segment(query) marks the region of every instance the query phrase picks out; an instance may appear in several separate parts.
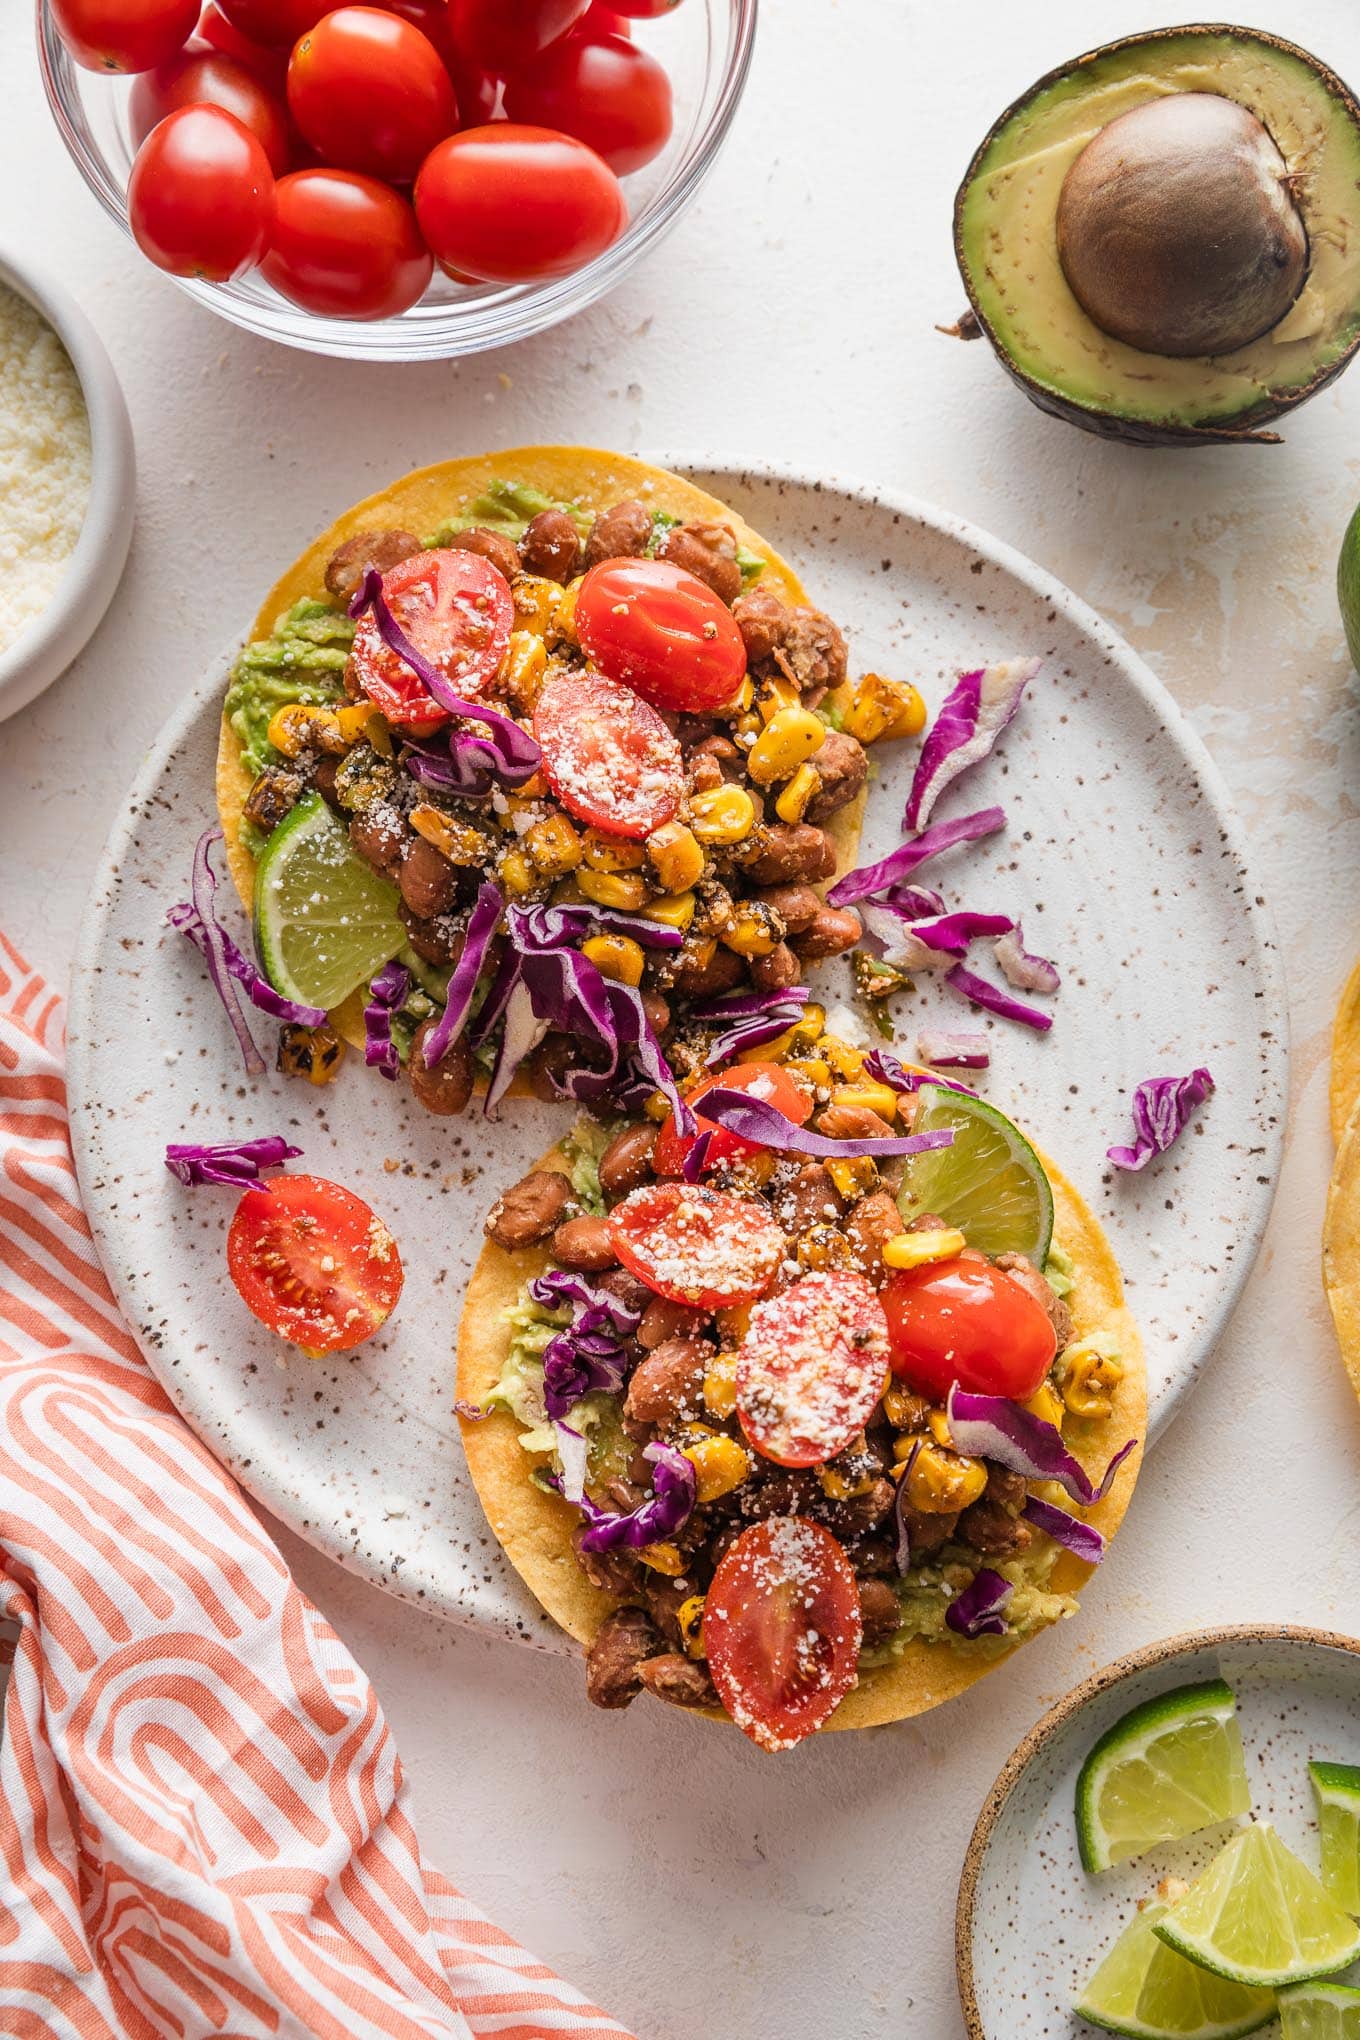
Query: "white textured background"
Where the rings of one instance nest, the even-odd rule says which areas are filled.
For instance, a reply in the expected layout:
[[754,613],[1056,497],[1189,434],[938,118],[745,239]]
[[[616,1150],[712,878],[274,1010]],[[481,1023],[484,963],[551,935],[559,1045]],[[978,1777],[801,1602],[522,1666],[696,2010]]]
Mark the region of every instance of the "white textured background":
[[[753,80],[731,144],[694,212],[616,297],[566,329],[465,365],[373,370],[277,351],[213,320],[135,258],[68,166],[40,98],[27,0],[0,0],[0,241],[54,264],[100,326],[128,393],[141,459],[140,525],[121,599],[83,659],[49,695],[0,731],[0,923],[61,980],[99,845],[146,744],[182,690],[250,615],[275,572],[342,507],[406,467],[486,445],[552,438],[778,458],[883,479],[976,519],[1054,570],[1129,635],[1188,708],[1237,794],[1290,956],[1294,1031],[1293,1133],[1274,1224],[1251,1288],[1208,1380],[1147,1468],[1133,1514],[1081,1619],[1027,1651],[1009,1672],[923,1724],[823,1742],[778,1762],[648,1703],[611,1718],[586,1709],[579,1668],[444,1628],[341,1574],[284,1534],[300,1579],[374,1676],[405,1753],[417,1818],[432,1857],[499,1918],[653,2040],[958,2040],[950,1935],[955,1883],[974,1814],[1004,1754],[1045,1705],[1101,1661],[1169,1631],[1263,1616],[1360,1629],[1360,1417],[1337,1364],[1318,1280],[1318,1233],[1328,1165],[1325,1105],[1327,1023],[1357,946],[1357,700],[1331,593],[1336,545],[1360,491],[1360,368],[1285,425],[1285,446],[1155,454],[1108,447],[1040,416],[989,359],[935,334],[962,306],[948,217],[956,180],[990,119],[1040,72],[1104,38],[1181,18],[1175,8],[1080,0],[767,0]],[[1360,86],[1360,17],[1351,0],[1293,0],[1240,18],[1293,35]]]

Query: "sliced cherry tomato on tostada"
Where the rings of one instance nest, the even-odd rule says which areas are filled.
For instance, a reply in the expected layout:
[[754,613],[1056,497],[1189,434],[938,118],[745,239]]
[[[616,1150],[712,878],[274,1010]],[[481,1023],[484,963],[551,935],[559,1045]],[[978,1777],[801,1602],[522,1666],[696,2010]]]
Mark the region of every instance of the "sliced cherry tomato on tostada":
[[802,1517],[775,1517],[750,1527],[735,1540],[718,1565],[705,1601],[702,1632],[710,1673],[724,1706],[742,1732],[766,1751],[790,1749],[823,1726],[854,1683],[863,1632],[859,1595],[854,1572],[839,1542],[826,1530]]
[[629,690],[595,673],[565,673],[549,680],[539,693],[533,716],[533,732],[542,752],[543,771],[559,801],[575,818],[612,835],[640,841],[675,816],[683,796],[684,768],[680,745],[659,714]]
[[702,1186],[669,1182],[640,1187],[614,1207],[607,1221],[611,1243],[622,1264],[658,1295],[700,1308],[715,1309],[753,1301],[767,1290],[786,1253],[787,1240],[762,1204]]
[[[505,656],[514,622],[513,600],[507,579],[482,556],[459,550],[441,549],[422,552],[390,569],[383,577],[383,596],[396,623],[415,648],[440,671],[460,697],[477,699],[497,672]],[[360,618],[351,656],[362,692],[396,725],[427,728],[449,720],[449,712],[434,701],[413,669],[385,643],[371,612]]]
[[863,1276],[845,1269],[810,1273],[779,1294],[755,1305],[736,1362],[736,1409],[744,1434],[759,1454],[781,1465],[797,1469],[823,1464],[847,1448],[870,1421],[888,1379],[888,1325],[876,1293]]

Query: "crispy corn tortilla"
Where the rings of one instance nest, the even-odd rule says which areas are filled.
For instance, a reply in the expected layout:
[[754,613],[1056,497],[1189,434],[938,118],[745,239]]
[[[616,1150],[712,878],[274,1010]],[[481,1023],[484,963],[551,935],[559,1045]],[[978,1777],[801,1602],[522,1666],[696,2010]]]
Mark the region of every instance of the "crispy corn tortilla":
[[[532,1462],[519,1445],[519,1427],[509,1411],[499,1410],[483,1420],[460,1420],[468,1464],[487,1517],[513,1566],[550,1615],[584,1646],[620,1600],[593,1587],[579,1567],[570,1540],[579,1512],[529,1479]],[[1113,1397],[1113,1414],[1102,1423],[1068,1424],[1064,1439],[1093,1478],[1099,1478],[1110,1455],[1132,1435],[1140,1444],[1122,1466],[1107,1497],[1081,1517],[1110,1538],[1122,1521],[1135,1485],[1146,1431],[1146,1371],[1140,1334],[1124,1299],[1121,1274],[1103,1230],[1075,1188],[1045,1159],[1055,1201],[1055,1235],[1075,1264],[1071,1296],[1075,1340],[1103,1333],[1118,1344],[1125,1373]],[[867,1671],[826,1725],[835,1730],[871,1727],[924,1713],[968,1688],[1021,1647],[987,1653],[915,1639],[898,1662]],[[510,1343],[506,1312],[517,1302],[524,1284],[549,1264],[544,1248],[510,1254],[489,1242],[482,1250],[466,1294],[459,1335],[457,1393],[460,1400],[481,1403],[502,1373]],[[1049,1581],[1051,1592],[1076,1592],[1093,1569],[1062,1551]],[[553,1149],[537,1166],[567,1172],[561,1149]]]
[[[325,599],[324,571],[340,544],[366,529],[403,528],[422,536],[433,532],[499,479],[528,484],[555,498],[597,511],[634,496],[685,521],[719,520],[731,526],[739,542],[767,561],[761,581],[795,605],[809,600],[794,570],[734,511],[680,476],[623,455],[569,445],[510,449],[443,462],[415,471],[351,508],[309,546],[266,596],[251,632],[252,640],[271,636],[276,619],[301,599]],[[229,871],[248,914],[252,909],[256,862],[241,839],[241,815],[253,781],[241,762],[237,737],[223,718],[216,773],[217,802]],[[828,823],[839,858],[831,884],[854,865],[864,806],[864,793]],[[332,1017],[341,1035],[360,1052],[364,1047],[364,991],[360,987]],[[517,1079],[514,1091],[527,1088]]]
[[1323,1233],[1323,1282],[1343,1360],[1355,1392],[1360,1396],[1360,1105],[1353,1109],[1341,1133],[1328,1194]]
[[1333,1028],[1330,1085],[1330,1116],[1333,1141],[1340,1149],[1353,1110],[1360,1095],[1360,963],[1356,964],[1347,982],[1338,1006]]

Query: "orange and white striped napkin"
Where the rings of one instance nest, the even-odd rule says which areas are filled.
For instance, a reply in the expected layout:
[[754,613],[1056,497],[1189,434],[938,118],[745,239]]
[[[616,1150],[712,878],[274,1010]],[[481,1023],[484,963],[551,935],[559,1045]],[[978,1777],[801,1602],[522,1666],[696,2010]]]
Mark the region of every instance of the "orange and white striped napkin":
[[67,1132],[60,1001],[0,937],[0,1648],[11,1663],[0,1752],[0,2030],[58,2040],[221,2034],[233,2040],[540,2040],[629,2040],[622,2029],[487,1920],[424,1861],[408,1816],[400,1763],[369,1682],[297,1585],[232,1481],[190,1433],[153,1379],[117,1314],[81,1213]]

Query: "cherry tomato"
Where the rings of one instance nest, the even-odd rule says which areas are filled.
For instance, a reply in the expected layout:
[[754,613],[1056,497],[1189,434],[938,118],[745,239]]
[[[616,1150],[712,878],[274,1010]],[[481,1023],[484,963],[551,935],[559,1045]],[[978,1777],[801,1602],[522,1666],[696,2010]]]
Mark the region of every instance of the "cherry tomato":
[[612,35],[627,37],[631,36],[631,24],[625,16],[613,7],[605,4],[605,0],[592,0],[586,12],[570,32],[572,36],[594,41]]
[[572,816],[612,835],[640,841],[675,815],[682,799],[684,770],[681,747],[660,716],[636,695],[595,673],[560,674],[541,689],[534,709],[533,729],[543,755],[542,769],[558,799]]
[[216,106],[190,105],[171,113],[146,137],[135,160],[128,186],[129,219],[138,245],[153,262],[173,274],[223,282],[256,265],[266,248],[273,217],[275,180],[263,145],[234,115]]
[[216,5],[209,0],[198,22],[194,39],[245,65],[271,89],[282,97],[285,91],[287,55],[283,49],[267,47],[248,38],[230,23]]
[[755,1060],[722,1070],[700,1080],[686,1095],[687,1102],[695,1109],[699,1129],[689,1137],[679,1133],[673,1114],[669,1114],[662,1125],[653,1154],[653,1167],[658,1176],[673,1177],[680,1175],[684,1161],[702,1132],[710,1133],[704,1167],[713,1168],[736,1157],[759,1152],[761,1146],[704,1118],[699,1104],[706,1092],[718,1087],[744,1092],[773,1105],[795,1124],[804,1124],[813,1110],[812,1101],[786,1070],[772,1062]]
[[627,204],[616,176],[595,153],[568,135],[509,122],[496,122],[449,137],[431,152],[416,179],[415,202],[422,230],[440,265],[458,280],[512,283],[567,274],[594,259],[615,241],[627,222]]
[[672,129],[672,92],[665,70],[649,55],[619,35],[590,40],[578,32],[549,48],[529,65],[511,74],[505,85],[505,109],[510,120],[558,129],[588,144],[620,177],[643,167],[664,148]]
[[457,108],[451,79],[432,42],[399,15],[371,6],[345,6],[327,15],[297,42],[289,63],[287,89],[290,110],[303,136],[328,163],[400,182],[410,181],[431,149],[457,126]]
[[391,1234],[361,1198],[337,1184],[306,1175],[284,1175],[246,1191],[238,1206],[228,1234],[228,1266],[233,1281],[248,1309],[272,1331],[314,1353],[340,1352],[358,1345],[383,1325],[398,1301],[403,1284],[402,1262]]
[[[392,615],[413,646],[441,672],[461,697],[475,699],[497,672],[506,652],[514,622],[513,599],[506,578],[482,557],[463,551],[439,549],[420,553],[389,570],[383,577],[383,593]],[[363,693],[375,702],[387,719],[403,727],[431,728],[448,720],[450,713],[433,700],[413,670],[383,642],[371,612],[360,618],[352,652]]]
[[955,1382],[965,1390],[1023,1401],[1036,1394],[1057,1352],[1055,1334],[1045,1310],[1018,1282],[983,1259],[969,1256],[893,1273],[880,1294],[888,1322],[892,1370],[915,1391],[942,1403]]
[[809,1273],[778,1295],[755,1305],[736,1363],[736,1408],[743,1432],[756,1451],[780,1465],[797,1469],[823,1464],[844,1450],[869,1422],[888,1381],[888,1325],[878,1296],[862,1275],[844,1270]]
[[637,19],[658,17],[670,13],[680,4],[680,0],[609,0],[614,11],[624,16]]
[[856,1575],[840,1545],[829,1532],[805,1518],[774,1517],[745,1530],[729,1548],[716,1569],[704,1604],[703,1637],[710,1673],[725,1708],[742,1733],[771,1753],[790,1749],[823,1726],[855,1681],[863,1631]]
[[448,0],[456,46],[473,62],[491,73],[501,74],[527,61],[571,29],[585,12],[590,0],[508,0]]
[[192,46],[134,80],[129,101],[129,120],[134,139],[139,145],[160,121],[180,107],[196,104],[213,104],[234,115],[261,142],[275,176],[282,176],[289,168],[291,146],[287,118],[282,102],[269,91],[258,74],[240,61],[209,49],[195,50]]
[[622,1264],[657,1294],[698,1308],[715,1309],[751,1302],[766,1290],[786,1252],[786,1240],[763,1204],[701,1186],[669,1182],[642,1186],[616,1205],[607,1219],[610,1241]]
[[631,558],[606,561],[590,570],[577,594],[576,627],[581,645],[601,672],[633,689],[657,708],[681,713],[710,714],[731,701],[746,672],[746,651],[741,632],[730,610],[708,586],[669,561]]
[[283,178],[277,186],[274,230],[261,267],[263,275],[284,297],[310,311],[343,318],[378,319],[400,315],[423,295],[434,269],[408,201],[385,183],[355,173],[313,168]]
[[61,39],[76,62],[87,69],[131,73],[149,70],[181,48],[195,28],[200,0],[52,0],[52,12]]
[[276,47],[290,46],[315,25],[334,4],[336,0],[214,0],[221,12],[242,37],[253,43]]

